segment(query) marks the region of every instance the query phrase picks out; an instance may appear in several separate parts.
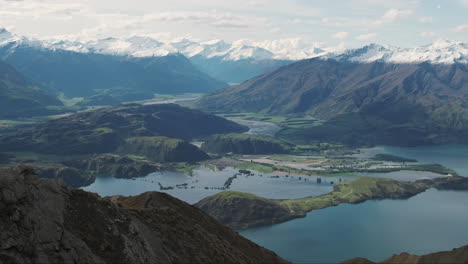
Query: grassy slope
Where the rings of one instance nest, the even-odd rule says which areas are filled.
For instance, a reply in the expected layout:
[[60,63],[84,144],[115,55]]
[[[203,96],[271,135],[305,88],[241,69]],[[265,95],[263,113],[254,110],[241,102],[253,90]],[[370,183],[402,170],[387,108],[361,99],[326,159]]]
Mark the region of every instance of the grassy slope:
[[[411,184],[404,184],[394,180],[381,178],[362,177],[351,181],[337,183],[333,192],[322,196],[301,199],[285,200],[278,203],[283,206],[288,208],[292,212],[306,213],[315,210],[337,205],[343,203],[358,203],[369,199],[378,198],[390,197],[394,195],[398,196],[405,193],[410,188]],[[421,191],[425,190],[424,186],[415,184],[414,183],[415,191]]]
[[211,136],[206,139],[201,148],[206,151],[213,153],[224,153],[247,154],[260,154],[283,153],[288,153],[292,149],[290,144],[275,138],[262,135],[242,134],[220,134]]
[[[321,209],[345,203],[356,204],[369,200],[382,199],[403,199],[411,197],[425,191],[430,188],[449,189],[457,189],[464,190],[468,189],[468,181],[462,177],[450,177],[433,180],[423,180],[415,182],[401,182],[389,179],[381,178],[362,177],[351,181],[337,183],[334,187],[334,191],[321,196],[287,200],[276,200],[263,198],[249,193],[231,192],[222,192],[204,199],[195,205],[205,210],[210,214],[218,219],[222,219],[224,224],[236,228],[247,228],[255,226],[272,224],[287,221],[294,218],[304,217],[307,213],[314,210]],[[268,207],[270,210],[268,214],[254,214],[259,210],[261,211]],[[273,217],[281,213],[281,217]]]

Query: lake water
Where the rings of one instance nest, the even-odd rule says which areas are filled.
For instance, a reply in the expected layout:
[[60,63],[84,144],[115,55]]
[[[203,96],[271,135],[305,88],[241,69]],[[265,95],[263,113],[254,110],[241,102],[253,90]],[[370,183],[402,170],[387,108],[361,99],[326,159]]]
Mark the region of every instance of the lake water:
[[459,174],[462,176],[468,177],[468,145],[442,145],[438,146],[431,146],[409,147],[378,146],[373,148],[363,149],[360,155],[366,157],[381,153],[395,155],[403,157],[416,159],[420,162],[427,163],[438,163],[455,170]]
[[[448,250],[468,244],[468,230],[465,226],[468,222],[468,192],[444,191],[438,191],[432,189],[407,200],[394,200],[372,201],[357,205],[344,204],[339,206],[311,212],[305,218],[271,226],[242,231],[241,234],[263,246],[276,252],[283,257],[296,263],[335,263],[356,257],[365,257],[375,261],[380,261],[393,255],[403,252],[408,252],[414,254],[425,254],[439,251]],[[380,153],[390,154],[415,159],[424,163],[439,163],[455,170],[462,176],[468,176],[468,145],[445,145],[443,146],[428,146],[412,148],[381,146],[362,150],[361,156],[368,157]],[[392,175],[397,177],[407,175],[405,171]],[[415,173],[414,179],[422,175]]]
[[[137,195],[144,192],[151,191],[162,191],[182,200],[192,204],[206,197],[222,191],[218,188],[222,188],[227,180],[240,170],[229,167],[219,171],[213,171],[208,168],[201,167],[193,171],[193,177],[179,172],[160,172],[154,173],[142,178],[130,179],[119,179],[111,177],[98,177],[92,185],[82,188],[85,190],[97,193],[102,196],[119,195]],[[333,188],[331,181],[338,181],[338,178],[322,178],[324,182],[320,184],[316,183],[317,177],[312,176],[308,177],[294,175],[278,174],[267,174],[251,171],[255,176],[239,175],[233,180],[230,190],[236,191],[253,193],[262,197],[276,199],[289,199],[316,196],[331,192]],[[160,190],[159,182],[164,187],[174,187],[174,190]],[[342,181],[352,179],[352,177],[341,177]],[[179,186],[182,184],[188,184],[185,186]]]
[[402,181],[413,182],[418,180],[427,179],[432,179],[439,178],[443,175],[430,172],[420,171],[416,171],[400,170],[402,171],[398,171],[386,173],[355,173],[356,176],[371,177],[386,178],[393,179],[398,181]]
[[468,192],[442,191],[432,189],[407,200],[392,200],[370,201],[357,205],[344,204],[339,206],[310,212],[306,218],[294,220],[280,224],[248,230],[239,232],[244,236],[261,245],[276,252],[281,256],[295,263],[336,263],[356,257],[365,257],[374,261],[381,261],[397,253],[408,252],[415,254],[423,254],[460,247],[468,244],[468,212],[467,208]]
[[[343,205],[311,212],[305,218],[271,226],[242,231],[241,234],[263,246],[296,263],[334,263],[359,256],[379,261],[398,253],[405,252],[416,254],[423,254],[450,249],[468,244],[468,230],[465,225],[468,221],[468,192],[429,190],[407,200],[394,200],[372,201],[357,205]],[[230,168],[214,172],[207,168],[198,168],[192,176],[174,172],[161,172],[133,180],[99,177],[94,184],[83,189],[103,195],[135,195],[147,191],[159,191],[159,182],[165,187],[187,183],[187,189],[183,187],[164,191],[189,203],[194,203],[205,197],[222,191],[214,188],[222,188],[227,179],[237,173],[238,169]],[[231,184],[231,190],[250,192],[267,198],[288,199],[320,195],[332,191],[332,184],[317,184],[314,177],[310,177],[308,181],[304,181],[303,177],[269,174],[254,172],[254,176],[241,175]],[[361,156],[372,156],[379,153],[384,153],[416,159],[425,163],[439,163],[456,170],[461,175],[468,176],[468,145],[448,145],[413,148],[406,148],[382,146],[362,150]],[[412,180],[434,176],[426,173],[405,171],[388,174],[370,175]],[[338,180],[329,177],[327,181]]]

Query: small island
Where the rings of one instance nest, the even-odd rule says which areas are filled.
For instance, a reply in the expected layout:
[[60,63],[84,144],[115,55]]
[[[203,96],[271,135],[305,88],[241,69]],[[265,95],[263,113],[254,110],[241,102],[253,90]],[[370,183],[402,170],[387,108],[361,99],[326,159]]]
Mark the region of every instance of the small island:
[[348,181],[335,184],[333,192],[324,195],[299,199],[281,200],[268,199],[256,196],[252,194],[228,191],[219,193],[206,198],[195,204],[195,205],[209,214],[225,225],[235,229],[246,229],[254,227],[274,224],[284,222],[292,219],[304,217],[311,211],[339,205],[344,203],[355,204],[361,203],[369,200],[390,199],[406,199],[432,188],[447,190],[468,190],[468,178],[456,176],[452,176],[427,180],[420,180],[413,182],[402,182],[390,179],[380,178],[363,177]]

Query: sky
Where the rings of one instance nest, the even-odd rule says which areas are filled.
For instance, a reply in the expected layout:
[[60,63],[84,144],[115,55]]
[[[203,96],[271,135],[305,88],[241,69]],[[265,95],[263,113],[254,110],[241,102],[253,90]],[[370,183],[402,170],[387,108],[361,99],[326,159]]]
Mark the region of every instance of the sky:
[[428,44],[440,39],[468,42],[468,0],[238,0],[234,1],[216,0],[64,0],[0,0],[0,26],[20,35],[41,38],[63,38],[84,40],[109,37],[126,37],[134,35],[151,36],[162,41],[168,41],[179,38],[186,38],[199,41],[215,39],[220,39],[230,42],[242,39],[258,41],[287,40],[295,40],[329,46],[358,47],[369,43],[375,43],[405,47],[411,47]]

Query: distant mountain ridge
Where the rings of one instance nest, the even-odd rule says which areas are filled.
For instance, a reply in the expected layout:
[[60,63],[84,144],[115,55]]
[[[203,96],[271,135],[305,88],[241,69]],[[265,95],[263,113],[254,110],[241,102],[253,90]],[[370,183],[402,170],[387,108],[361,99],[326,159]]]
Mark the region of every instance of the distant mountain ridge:
[[326,121],[324,125],[290,132],[296,137],[311,140],[337,141],[352,144],[384,144],[411,145],[453,143],[468,142],[468,65],[461,63],[448,64],[414,63],[398,64],[379,61],[365,63],[315,58],[295,63],[257,77],[238,85],[216,92],[201,99],[197,106],[201,109],[214,112],[261,112],[271,114],[308,114]]
[[16,36],[5,30],[0,30],[0,58],[16,68],[20,72],[33,81],[53,93],[58,94],[62,93],[67,97],[84,97],[119,93],[123,95],[127,93],[134,97],[135,92],[152,95],[156,93],[174,94],[187,93],[205,93],[228,86],[225,82],[219,81],[198,70],[187,58],[180,54],[169,54],[165,56],[153,57],[133,57],[121,55],[112,55],[97,53],[84,53],[79,50],[69,50],[53,47],[46,42]]
[[371,44],[358,48],[346,49],[334,47],[323,47],[317,44],[309,43],[304,43],[297,39],[266,41],[239,40],[229,43],[218,39],[207,41],[197,41],[186,39],[179,39],[163,42],[150,37],[142,36],[134,36],[127,38],[109,38],[84,41],[57,39],[37,40],[19,36],[0,28],[0,47],[8,43],[15,42],[53,50],[64,50],[82,53],[91,53],[137,57],[158,57],[179,53],[189,58],[198,57],[209,59],[217,58],[226,61],[235,61],[248,59],[257,61],[268,60],[281,60],[294,61],[319,57],[327,59],[347,60],[357,62],[368,62],[383,61],[389,63],[417,63],[421,62],[442,63],[468,63],[468,44],[455,41],[439,40],[431,44],[418,47],[408,48],[375,44]]
[[468,44],[460,42],[443,40],[439,40],[429,45],[413,48],[403,48],[373,44],[368,45],[357,49],[346,50],[343,52],[333,52],[322,57],[325,59],[333,59],[341,61],[361,62],[363,63],[380,62],[400,64],[407,63],[415,63],[428,62],[434,64],[468,63]]
[[[359,62],[414,63],[425,62],[447,64],[468,62],[468,44],[452,41],[438,41],[429,45],[413,48],[403,48],[373,44],[355,49],[346,49],[334,47],[323,47],[319,44],[311,43],[298,39],[283,39],[268,41],[255,41],[243,39],[229,43],[218,39],[207,41],[198,41],[187,39],[178,39],[162,41],[146,36],[133,36],[126,38],[107,38],[82,41],[62,39],[55,39],[37,40],[15,35],[4,29],[0,29],[0,47],[11,46],[9,47],[26,46],[31,47],[52,53],[65,51],[89,55],[103,55],[117,57],[138,59],[147,58],[160,58],[178,54],[187,57],[189,61],[205,73],[216,79],[229,83],[240,83],[261,74],[292,63],[299,60],[319,57],[323,59],[333,59],[341,61]],[[10,52],[4,51],[2,57]]]

